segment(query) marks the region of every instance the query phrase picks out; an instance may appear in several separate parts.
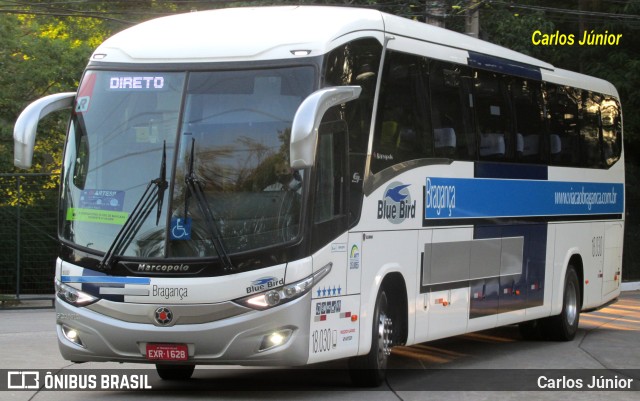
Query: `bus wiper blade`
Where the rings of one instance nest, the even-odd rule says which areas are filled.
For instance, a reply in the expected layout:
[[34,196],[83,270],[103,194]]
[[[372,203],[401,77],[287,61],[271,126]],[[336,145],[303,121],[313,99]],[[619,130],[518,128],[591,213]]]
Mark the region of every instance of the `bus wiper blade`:
[[163,203],[165,190],[167,189],[168,185],[166,178],[166,141],[163,141],[163,151],[160,170],[159,178],[155,180],[157,187],[158,191],[157,202],[157,210],[156,227],[158,224],[160,219]]
[[229,270],[233,269],[233,265],[223,244],[221,238],[221,234],[217,225],[215,219],[207,201],[200,182],[194,173],[195,139],[192,139],[191,156],[188,173],[185,178],[187,189],[185,196],[185,219],[187,218],[188,206],[188,202],[191,195],[195,197],[199,209],[204,218],[207,228],[209,231],[213,245],[223,265],[225,270]]
[[135,206],[104,256],[98,267],[103,270],[111,270],[114,257],[120,255],[130,244],[138,231],[151,213],[153,207],[157,205],[157,215],[156,226],[160,218],[164,197],[164,193],[168,186],[166,178],[166,140],[163,144],[163,153],[162,157],[159,177],[149,182],[143,194]]

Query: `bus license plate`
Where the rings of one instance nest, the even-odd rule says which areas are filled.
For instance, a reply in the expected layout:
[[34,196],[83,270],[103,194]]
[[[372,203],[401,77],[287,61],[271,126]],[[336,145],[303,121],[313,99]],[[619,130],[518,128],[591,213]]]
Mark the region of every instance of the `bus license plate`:
[[186,344],[147,344],[146,349],[146,355],[147,359],[151,360],[174,361],[184,361],[188,360],[188,348]]

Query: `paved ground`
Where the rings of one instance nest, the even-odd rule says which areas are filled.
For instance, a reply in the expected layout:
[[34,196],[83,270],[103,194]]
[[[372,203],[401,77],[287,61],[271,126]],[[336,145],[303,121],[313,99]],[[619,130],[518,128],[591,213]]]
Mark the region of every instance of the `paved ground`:
[[[565,343],[523,341],[515,325],[407,347],[396,347],[393,352],[388,380],[380,389],[365,391],[351,387],[342,362],[295,370],[230,368],[197,368],[193,380],[185,383],[162,382],[153,370],[125,372],[145,375],[152,390],[74,392],[42,391],[0,391],[1,400],[84,400],[89,397],[93,400],[200,399],[250,400],[261,399],[294,400],[425,400],[508,400],[525,398],[529,400],[640,400],[640,291],[624,292],[619,302],[600,311],[582,315],[578,334],[574,341]],[[54,326],[55,315],[52,309],[0,310],[0,375],[7,375],[9,370],[79,373],[100,373],[107,369],[141,369],[145,365],[105,363],[73,364],[63,360],[58,352]],[[566,386],[581,380],[584,387],[602,375],[606,378],[618,377],[616,383],[627,383],[630,377],[636,391],[551,391],[549,382]],[[543,391],[517,391],[537,388],[539,384],[547,386]],[[489,391],[481,391],[483,382]],[[0,376],[0,384],[7,378]]]

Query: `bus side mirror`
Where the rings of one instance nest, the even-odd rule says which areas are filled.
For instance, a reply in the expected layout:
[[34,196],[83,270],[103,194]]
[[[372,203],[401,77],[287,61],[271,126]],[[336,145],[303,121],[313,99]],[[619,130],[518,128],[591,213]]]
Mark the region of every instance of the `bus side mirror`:
[[313,166],[315,161],[316,148],[318,137],[318,130],[322,119],[327,110],[332,107],[358,98],[362,90],[360,86],[341,86],[339,87],[330,87],[321,89],[308,96],[300,105],[293,119],[290,142],[290,163],[292,168],[297,169]]
[[16,167],[26,169],[31,167],[32,163],[33,153],[37,131],[38,122],[50,113],[67,108],[72,107],[76,93],[74,92],[65,92],[44,97],[35,101],[26,107],[19,116],[14,126],[14,164]]

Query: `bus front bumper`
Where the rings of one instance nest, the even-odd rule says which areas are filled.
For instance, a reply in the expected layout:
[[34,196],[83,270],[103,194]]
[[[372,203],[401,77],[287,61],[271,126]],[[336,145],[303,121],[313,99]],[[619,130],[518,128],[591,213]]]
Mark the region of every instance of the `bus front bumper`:
[[[279,366],[293,366],[306,364],[309,356],[309,319],[311,308],[311,293],[296,300],[265,311],[251,311],[235,316],[214,321],[195,324],[178,324],[168,327],[160,327],[151,323],[128,322],[96,312],[85,307],[75,307],[56,298],[57,331],[59,347],[63,358],[74,362],[101,361],[148,363],[172,363],[170,361],[147,358],[147,344],[187,345],[189,359],[172,362],[186,364],[226,364],[256,366],[264,365]],[[170,310],[172,305],[166,305]]]

